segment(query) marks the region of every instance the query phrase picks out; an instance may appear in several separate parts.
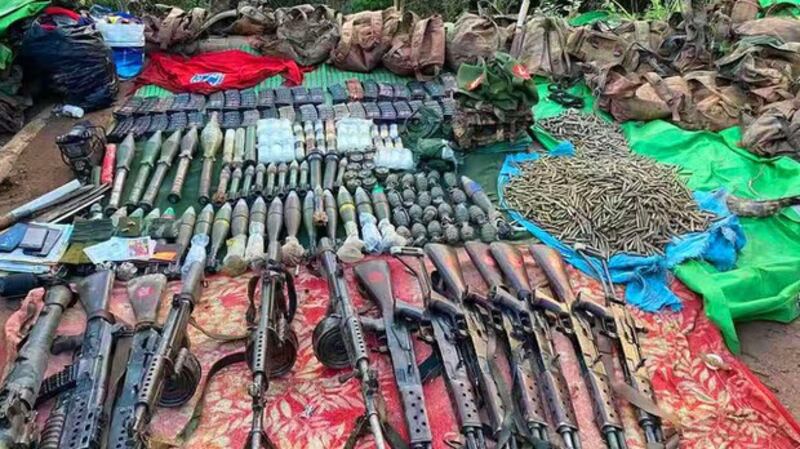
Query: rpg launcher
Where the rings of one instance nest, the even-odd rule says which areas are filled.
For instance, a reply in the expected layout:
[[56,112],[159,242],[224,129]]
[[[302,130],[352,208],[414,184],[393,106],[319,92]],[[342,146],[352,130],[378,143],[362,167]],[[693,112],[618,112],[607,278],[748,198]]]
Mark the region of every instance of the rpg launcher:
[[394,371],[394,378],[397,385],[405,415],[411,449],[431,449],[432,437],[424,397],[421,378],[414,351],[410,325],[422,321],[424,312],[412,306],[396,300],[393,294],[389,266],[386,261],[375,259],[356,265],[353,271],[366,297],[375,303],[381,309],[382,321],[374,322],[361,318],[364,326],[382,334],[388,348]]
[[[252,381],[248,390],[252,400],[253,414],[251,428],[245,449],[266,449],[275,447],[264,431],[263,418],[266,402],[266,395],[269,385],[269,379],[287,374],[294,365],[298,348],[298,341],[296,335],[290,326],[297,307],[297,299],[293,279],[280,263],[280,255],[277,251],[265,264],[259,276],[251,279],[248,294],[250,305],[247,312],[247,321],[251,329],[247,348],[248,364],[252,373]],[[260,283],[260,303],[256,306],[255,298],[256,286]]]
[[49,349],[54,339],[56,330],[63,312],[73,300],[73,295],[69,288],[63,285],[55,285],[48,289],[44,298],[44,306],[15,360],[0,390],[0,449],[28,449],[34,447],[39,438],[35,422],[36,416],[35,405],[45,373],[50,353]]
[[624,430],[619,415],[613,404],[608,370],[603,362],[603,358],[593,335],[593,320],[588,314],[576,308],[576,304],[581,298],[572,291],[563,260],[556,251],[543,245],[531,245],[530,251],[538,265],[542,268],[548,280],[550,288],[554,295],[570,309],[569,321],[572,332],[572,341],[579,359],[584,380],[592,399],[596,423],[609,449],[626,449]]
[[365,409],[365,417],[375,441],[375,448],[385,449],[386,445],[377,408],[378,382],[376,372],[369,366],[369,354],[358,315],[348,293],[342,270],[338,263],[332,242],[329,238],[324,237],[319,241],[318,252],[321,269],[325,275],[328,285],[330,299],[328,313],[315,327],[313,335],[313,349],[318,360],[327,367],[335,369],[352,368],[353,374],[360,380]]

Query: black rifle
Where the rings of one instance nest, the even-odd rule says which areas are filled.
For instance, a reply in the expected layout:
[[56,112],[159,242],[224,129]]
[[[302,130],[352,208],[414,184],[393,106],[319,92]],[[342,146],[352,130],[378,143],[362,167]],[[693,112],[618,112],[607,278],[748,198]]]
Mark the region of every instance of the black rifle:
[[[270,378],[281,376],[289,372],[295,363],[298,346],[298,342],[295,332],[290,328],[297,306],[297,299],[292,276],[278,262],[280,247],[276,244],[272,252],[273,256],[267,261],[259,277],[252,278],[249,285],[248,296],[250,303],[247,313],[247,321],[251,328],[247,351],[248,356],[247,361],[252,373],[252,380],[249,390],[252,400],[253,415],[251,429],[245,449],[262,449],[275,447],[263,429],[263,417]],[[255,290],[260,279],[260,304],[256,313]],[[258,322],[254,321],[258,312]]]
[[[510,314],[515,322],[519,323],[530,340],[533,350],[530,355],[536,369],[540,387],[552,421],[556,431],[562,438],[565,449],[581,449],[576,420],[566,381],[559,363],[559,356],[553,344],[552,327],[568,332],[561,323],[568,314],[563,305],[541,294],[534,298],[521,253],[508,243],[494,242],[487,249],[484,244],[480,252],[483,262],[474,262],[479,268],[483,265],[493,273],[491,280],[487,279],[492,289],[497,292],[498,302],[506,313]],[[509,290],[502,281],[497,269],[501,271],[516,294],[508,301]]]
[[592,398],[596,424],[604,438],[609,449],[623,449],[627,448],[623,427],[619,416],[613,404],[608,370],[604,364],[593,333],[592,318],[574,306],[580,298],[572,290],[563,260],[558,252],[543,245],[530,245],[530,251],[538,265],[543,269],[553,294],[570,309],[569,321],[572,332],[572,341],[579,359],[585,383]]
[[313,346],[315,354],[322,364],[330,368],[339,369],[350,367],[361,382],[362,394],[365,406],[365,414],[377,449],[385,449],[386,445],[377,408],[378,382],[376,374],[369,364],[369,354],[363,333],[361,322],[348,293],[342,270],[337,261],[337,257],[330,239],[323,236],[318,245],[320,265],[326,277],[330,298],[328,314],[315,327],[313,338]]
[[73,295],[69,288],[63,285],[56,285],[49,288],[44,298],[44,307],[19,351],[11,369],[0,391],[0,449],[28,449],[33,447],[38,438],[35,422],[36,415],[35,404],[46,369],[50,353],[50,348],[63,312],[72,303]]
[[[634,318],[627,309],[624,302],[616,296],[610,272],[606,260],[599,254],[590,254],[600,259],[600,270],[585,255],[590,251],[576,244],[575,249],[588,265],[594,270],[602,285],[606,302],[605,307],[589,300],[579,299],[575,307],[583,311],[598,322],[599,328],[595,334],[596,339],[610,339],[616,346],[624,379],[634,393],[629,399],[638,398],[635,404],[638,423],[643,430],[648,449],[663,448],[666,443],[658,414],[660,411],[655,403],[650,380],[644,365],[644,358],[641,352],[638,334],[640,329]],[[613,366],[609,356],[606,365]],[[605,351],[604,356],[612,355]]]
[[182,277],[181,291],[173,297],[171,305],[161,333],[157,348],[151,357],[138,387],[131,428],[135,440],[146,442],[148,437],[148,428],[157,403],[165,407],[177,407],[187,402],[193,395],[199,383],[201,375],[201,367],[199,362],[189,350],[188,345],[187,329],[193,309],[201,297],[205,260],[193,261]]
[[[464,449],[485,449],[486,445],[473,384],[467,369],[467,360],[463,350],[464,345],[468,343],[468,333],[463,311],[433,290],[424,260],[424,253],[420,248],[406,247],[394,247],[391,251],[416,276],[421,289],[437,350],[438,357],[441,363],[445,380],[462,434],[465,438]],[[403,256],[412,256],[417,259],[419,267],[414,269],[403,260]]]
[[54,379],[65,380],[65,384],[75,385],[70,389],[60,394],[43,430],[39,449],[99,449],[102,445],[103,432],[107,423],[107,415],[105,407],[111,368],[114,345],[114,335],[117,330],[113,317],[108,310],[114,279],[113,271],[103,270],[86,277],[78,285],[78,294],[87,317],[87,322],[80,351],[73,365],[65,370],[67,374],[46,380],[41,389],[53,389],[47,386]]
[[144,374],[158,348],[160,337],[156,324],[157,313],[163,291],[167,281],[166,277],[162,274],[151,274],[132,279],[128,284],[128,294],[130,302],[136,321],[125,376],[120,393],[114,404],[111,415],[111,423],[108,438],[108,447],[116,449],[145,448],[145,441],[133,432],[132,422]]
[[463,309],[463,323],[466,327],[467,335],[462,349],[471,377],[479,390],[483,408],[489,420],[489,426],[499,448],[515,449],[518,445],[513,430],[513,420],[509,420],[508,406],[514,406],[502,398],[506,391],[499,388],[496,382],[501,380],[493,362],[498,345],[498,341],[491,311],[482,299],[470,292],[463,277],[457,254],[453,248],[442,244],[426,244],[424,250],[436,268],[432,275],[435,285],[458,306]]
[[408,430],[411,449],[427,449],[431,447],[432,437],[424,397],[421,378],[414,351],[410,327],[410,323],[423,321],[424,311],[396,300],[393,294],[389,264],[383,260],[375,259],[355,265],[354,272],[366,296],[378,305],[383,319],[382,323],[361,318],[364,326],[383,334],[391,357],[395,381],[397,385],[405,415],[405,419]]
[[503,288],[502,277],[494,262],[487,244],[475,241],[465,243],[468,255],[489,287],[487,298],[497,310],[496,317],[505,336],[506,350],[511,376],[513,380],[513,395],[516,399],[517,407],[531,437],[536,441],[549,441],[547,420],[544,413],[539,394],[542,388],[537,379],[534,364],[530,363],[539,353],[530,338],[532,327],[525,305]]

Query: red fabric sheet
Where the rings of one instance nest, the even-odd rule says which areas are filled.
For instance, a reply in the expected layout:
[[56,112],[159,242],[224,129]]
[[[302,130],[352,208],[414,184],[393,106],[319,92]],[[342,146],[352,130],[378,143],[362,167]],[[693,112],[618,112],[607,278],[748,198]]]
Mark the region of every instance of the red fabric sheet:
[[[642,342],[658,403],[663,409],[676,417],[682,432],[681,448],[700,449],[788,449],[800,446],[800,426],[776,399],[740,361],[727,351],[718,331],[706,318],[699,299],[676,281],[672,286],[685,305],[682,312],[651,315],[634,312],[648,330]],[[327,293],[325,281],[302,268],[296,278],[301,307],[293,325],[297,332],[300,346],[297,362],[289,376],[271,381],[265,423],[269,435],[280,449],[341,448],[350,434],[355,420],[363,411],[358,383],[354,378],[341,384],[337,377],[343,373],[323,368],[313,355],[311,339],[314,324],[323,316],[327,303]],[[249,428],[251,416],[250,399],[246,391],[250,375],[245,363],[223,369],[208,385],[204,403],[193,431],[189,425],[199,394],[188,405],[176,410],[160,409],[152,427],[154,439],[176,447],[199,449],[241,448]],[[233,334],[244,332],[247,276],[234,279],[215,277],[209,279],[201,303],[194,312],[196,320],[210,331]],[[584,449],[600,449],[604,446],[595,427],[590,403],[569,341],[557,334],[556,344],[575,405]],[[434,449],[444,449],[446,440],[459,438],[444,380],[439,377],[425,386],[425,398],[434,437]],[[380,388],[385,398],[390,422],[404,434],[405,428],[387,355],[377,353],[373,344],[372,359],[380,374]],[[219,344],[190,328],[192,348],[202,363],[205,376],[211,364],[225,354],[241,350],[242,343]],[[390,260],[397,299],[418,302],[418,289],[413,279],[397,261]],[[617,402],[626,426],[629,448],[645,448],[632,411],[626,404]],[[132,315],[121,285],[115,292],[112,310],[122,321],[130,321]],[[60,331],[71,335],[81,331],[83,316],[79,307],[69,310]],[[572,270],[573,286],[587,294],[599,296],[599,286]],[[351,294],[358,307],[370,315],[377,309],[361,300],[349,269],[347,273]],[[6,342],[13,345],[24,312],[18,312],[6,325]],[[482,282],[463,254],[466,277],[471,287],[480,288]],[[527,256],[530,277],[539,284],[544,277]],[[417,342],[419,362],[431,351],[425,343]],[[27,303],[39,304],[41,291],[30,295],[22,309],[27,310]],[[65,356],[51,362],[51,373],[68,361]],[[358,448],[372,447],[370,437],[365,437]],[[723,363],[708,363],[714,353]],[[177,292],[178,283],[170,287]]]
[[151,54],[148,64],[136,80],[136,88],[146,84],[154,84],[174,92],[191,92],[205,94],[227,89],[241,89],[254,86],[265,79],[280,73],[289,85],[298,85],[302,83],[304,70],[292,60],[273,56],[256,56],[240,50],[225,50],[227,51],[211,52],[188,58],[160,53]]

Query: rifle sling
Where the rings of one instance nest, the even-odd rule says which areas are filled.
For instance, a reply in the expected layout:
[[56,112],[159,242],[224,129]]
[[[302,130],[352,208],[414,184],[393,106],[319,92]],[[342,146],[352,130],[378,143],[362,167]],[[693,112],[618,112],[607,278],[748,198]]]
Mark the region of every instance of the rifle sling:
[[249,336],[249,334],[241,334],[237,335],[227,334],[222,334],[211,331],[204,328],[196,321],[194,317],[189,317],[189,324],[207,337],[215,341],[223,343],[227,343],[246,340]]
[[[376,399],[379,418],[384,436],[390,448],[395,449],[409,449],[408,445],[403,439],[399,432],[386,420],[386,408],[384,400],[381,395],[376,395]],[[357,418],[355,425],[344,446],[343,449],[354,449],[361,437],[365,434],[369,433],[369,421],[367,415],[365,414]]]

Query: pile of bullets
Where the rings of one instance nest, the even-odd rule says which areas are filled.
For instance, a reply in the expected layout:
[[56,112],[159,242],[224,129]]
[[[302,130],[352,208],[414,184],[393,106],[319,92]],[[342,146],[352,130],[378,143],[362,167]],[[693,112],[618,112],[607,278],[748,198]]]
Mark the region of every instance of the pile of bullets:
[[681,180],[677,169],[637,155],[622,157],[610,155],[589,157],[544,157],[521,166],[521,173],[510,180],[504,187],[504,194],[509,206],[553,235],[570,245],[578,243],[586,245],[607,257],[621,252],[645,255],[663,252],[665,246],[676,235],[705,230],[712,214],[700,211],[690,191]]
[[608,121],[595,114],[582,113],[574,109],[569,109],[556,116],[547,119],[537,120],[536,125],[542,128],[559,141],[568,140],[575,146],[576,154],[588,156],[615,155],[623,157],[631,153],[627,141],[621,131],[619,124]]

